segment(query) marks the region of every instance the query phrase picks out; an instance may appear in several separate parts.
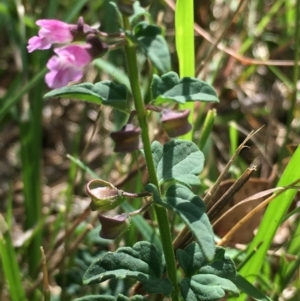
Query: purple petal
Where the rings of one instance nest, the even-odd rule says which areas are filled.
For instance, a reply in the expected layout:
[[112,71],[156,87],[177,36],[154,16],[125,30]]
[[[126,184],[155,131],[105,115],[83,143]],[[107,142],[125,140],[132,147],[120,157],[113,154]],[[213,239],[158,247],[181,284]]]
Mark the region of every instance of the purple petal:
[[72,41],[73,40],[73,36],[69,28],[65,29],[61,29],[57,30],[53,29],[52,30],[48,28],[41,28],[39,31],[39,36],[42,37],[47,37],[53,43],[67,43]]
[[49,49],[53,43],[67,43],[72,41],[74,37],[71,31],[71,25],[61,21],[57,20],[39,20],[35,23],[41,27],[39,31],[39,36],[32,37],[28,42],[28,46],[27,47],[29,53],[37,49]]
[[37,49],[48,49],[50,48],[52,44],[46,37],[41,37],[35,36],[29,39],[27,49],[29,53],[32,52]]
[[63,70],[53,70],[49,72],[45,75],[45,81],[49,88],[60,88],[66,86],[72,81],[76,81],[81,79],[83,75],[82,71],[78,69],[67,69]]
[[83,67],[91,62],[92,58],[88,51],[89,45],[69,45],[67,46],[62,48],[58,48],[54,49],[54,51],[57,55],[66,57],[69,61],[75,64],[79,67]]
[[74,81],[80,80],[83,76],[83,71],[75,65],[69,63],[67,59],[63,57],[54,56],[52,57],[51,57],[47,64],[47,68],[51,71],[46,74],[45,79],[45,80],[47,84],[50,88],[60,88],[66,86],[69,82]]
[[62,21],[57,20],[53,19],[41,19],[36,21],[36,24],[41,27],[46,28],[50,30],[62,30],[67,29],[69,28],[69,24]]

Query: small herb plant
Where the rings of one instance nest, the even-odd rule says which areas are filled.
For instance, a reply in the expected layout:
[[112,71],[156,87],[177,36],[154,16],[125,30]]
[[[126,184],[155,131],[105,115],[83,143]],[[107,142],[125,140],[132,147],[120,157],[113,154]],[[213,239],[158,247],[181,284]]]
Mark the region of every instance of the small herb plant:
[[[218,102],[218,98],[214,89],[208,84],[198,79],[189,77],[180,78],[175,72],[171,71],[171,60],[169,50],[160,28],[147,22],[148,14],[144,7],[148,5],[148,1],[136,1],[126,0],[111,4],[118,13],[120,25],[120,31],[113,34],[103,32],[84,23],[83,17],[79,19],[77,24],[69,24],[56,20],[40,20],[36,22],[40,27],[39,34],[28,41],[28,52],[49,48],[54,44],[61,43],[65,45],[54,49],[55,54],[48,62],[47,66],[49,70],[45,77],[46,84],[53,90],[46,94],[44,98],[66,97],[108,106],[127,114],[127,123],[118,131],[111,133],[116,152],[132,152],[140,149],[144,156],[149,180],[143,191],[127,192],[119,189],[104,179],[95,179],[87,184],[86,190],[91,199],[91,210],[99,211],[99,220],[102,226],[100,234],[103,238],[116,239],[128,229],[131,216],[143,213],[151,208],[155,214],[151,215],[157,223],[162,244],[155,244],[148,241],[138,241],[131,247],[120,247],[114,252],[108,252],[103,255],[89,267],[84,276],[83,283],[89,285],[116,278],[134,278],[136,282],[131,298],[125,296],[89,295],[75,300],[152,300],[167,297],[175,301],[184,299],[188,301],[199,300],[207,301],[218,300],[227,295],[237,296],[239,291],[235,283],[237,275],[234,263],[226,254],[223,248],[215,246],[214,235],[203,200],[191,189],[200,184],[199,176],[204,166],[204,157],[197,145],[190,141],[174,139],[190,131],[192,127],[188,120],[189,110],[176,110],[176,105],[188,102]],[[119,48],[124,49],[130,86],[107,80],[94,83],[83,83],[68,85],[71,81],[77,81],[82,78],[84,67],[107,52]],[[173,247],[173,235],[168,217],[168,210],[180,217],[187,227],[177,237],[189,230],[195,239],[182,247]],[[148,92],[150,101],[145,102],[140,85],[140,74],[137,53],[142,52],[154,70]],[[151,141],[149,136],[148,119],[150,114],[159,114],[161,125],[171,139],[163,144],[157,141]],[[127,198],[145,197],[147,201],[144,206],[134,212],[126,212],[113,216],[105,216],[105,211],[114,209],[121,205]]]

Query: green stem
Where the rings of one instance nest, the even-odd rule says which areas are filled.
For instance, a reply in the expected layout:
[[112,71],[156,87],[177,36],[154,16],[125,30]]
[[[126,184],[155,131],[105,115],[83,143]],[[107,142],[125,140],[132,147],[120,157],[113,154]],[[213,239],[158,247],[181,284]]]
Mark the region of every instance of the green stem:
[[[156,186],[159,191],[159,184],[157,178],[152,154],[147,121],[146,119],[147,115],[147,110],[145,109],[140,86],[140,80],[135,46],[129,42],[125,47],[125,51],[127,62],[128,75],[129,77],[132,93],[137,116],[141,130],[141,135],[143,143],[145,156],[150,182]],[[165,257],[168,276],[173,284],[174,289],[172,293],[172,301],[179,301],[178,297],[179,293],[177,283],[177,276],[176,263],[172,243],[172,239],[166,210],[161,207],[155,206],[155,210]],[[124,29],[126,30],[130,30],[130,24],[127,16],[123,15]]]

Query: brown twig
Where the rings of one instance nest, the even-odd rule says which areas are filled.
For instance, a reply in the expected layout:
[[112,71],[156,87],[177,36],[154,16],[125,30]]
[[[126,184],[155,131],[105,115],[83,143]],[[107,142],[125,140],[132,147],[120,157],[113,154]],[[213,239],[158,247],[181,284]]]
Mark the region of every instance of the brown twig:
[[41,245],[40,249],[42,258],[42,264],[43,276],[42,280],[43,278],[44,301],[50,301],[51,296],[50,292],[49,281],[48,275],[47,264],[46,258],[43,247]]
[[[267,253],[270,257],[271,256],[282,258],[282,257],[290,261],[294,261],[298,260],[299,256],[287,253],[283,250],[279,250],[281,249],[277,250],[268,250]],[[236,249],[241,250],[245,250],[247,249],[247,245],[240,244],[236,243],[232,244],[229,244]]]
[[216,203],[214,203],[207,213],[211,221],[212,221],[233,197],[244,185],[249,179],[252,175],[255,170],[256,172],[256,165],[254,165],[247,168],[247,169],[232,185],[223,195]]
[[68,228],[66,232],[62,233],[64,234],[58,238],[53,247],[52,249],[47,252],[46,257],[48,261],[51,259],[56,252],[59,246],[64,242],[65,238],[66,237],[71,235],[74,231],[77,226],[89,215],[91,211],[89,205],[77,218],[71,226],[71,227]]
[[223,30],[213,45],[209,52],[205,58],[197,68],[196,72],[196,76],[199,74],[203,66],[205,66],[207,62],[211,59],[214,54],[216,49],[217,49],[219,44],[226,34],[231,25],[234,21],[236,17],[240,11],[242,7],[245,3],[246,2],[245,0],[241,0],[237,8],[230,18],[229,17],[229,22],[228,22]]
[[288,189],[293,188],[296,184],[300,182],[300,178],[283,189],[274,193],[274,194],[261,203],[245,216],[222,238],[217,244],[219,246],[224,246],[228,243],[235,232],[239,230],[239,228],[247,222],[256,214],[264,208],[273,200],[279,195],[286,191]]
[[[63,261],[65,256],[68,255],[72,254],[78,247],[81,242],[85,237],[93,228],[94,227],[90,224],[87,224],[83,232],[79,235],[75,241],[69,248],[66,252],[62,254],[60,258],[48,269],[48,274],[50,275],[60,266]],[[34,292],[34,291],[43,281],[43,277],[40,277],[36,279],[28,290],[27,293],[29,295]]]
[[[229,209],[221,216],[215,221],[212,224],[213,228],[214,227],[226,216],[240,206],[246,203],[258,200],[259,199],[276,192],[277,191],[283,189],[282,187],[275,187],[277,188],[272,188],[255,194],[241,201],[233,206]],[[295,188],[299,189],[299,187],[292,187]]]
[[217,191],[221,183],[227,174],[232,164],[238,155],[245,146],[245,145],[249,140],[253,138],[253,136],[262,128],[259,128],[259,129],[255,131],[251,131],[244,140],[239,146],[233,155],[228,162],[213,186],[210,188],[208,192],[203,199],[206,204],[209,205],[209,204],[213,198]]
[[[209,203],[212,199],[216,193],[222,181],[226,175],[229,169],[233,162],[245,145],[260,129],[251,132],[242,143],[238,148],[235,153],[231,158],[226,165],[224,169],[213,186],[210,189],[203,199],[206,204],[210,204]],[[181,248],[191,241],[192,237],[193,237],[191,233],[187,227],[185,226],[181,232],[177,235],[173,242],[174,251],[180,248]]]

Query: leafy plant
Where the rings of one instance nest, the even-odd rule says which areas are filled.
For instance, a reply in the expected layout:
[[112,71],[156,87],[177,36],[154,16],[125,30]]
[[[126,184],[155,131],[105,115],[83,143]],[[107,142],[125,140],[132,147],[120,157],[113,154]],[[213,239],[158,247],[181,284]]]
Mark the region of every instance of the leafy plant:
[[[91,199],[91,210],[98,211],[102,229],[100,234],[108,238],[117,238],[129,228],[130,218],[151,209],[153,222],[157,222],[163,252],[153,244],[147,241],[136,242],[132,247],[120,247],[114,252],[106,252],[90,265],[83,278],[83,284],[88,285],[98,283],[113,279],[135,279],[146,293],[156,295],[159,299],[162,295],[170,297],[175,301],[181,298],[188,301],[198,300],[209,301],[218,300],[227,295],[238,296],[239,292],[236,282],[237,274],[233,261],[225,254],[225,249],[215,246],[214,234],[202,199],[192,189],[200,184],[199,176],[204,166],[204,156],[196,144],[188,140],[175,139],[162,144],[155,140],[151,142],[148,126],[149,117],[160,112],[163,125],[170,137],[180,136],[190,131],[191,127],[186,118],[181,118],[182,112],[176,110],[177,105],[196,102],[219,102],[216,91],[207,83],[195,78],[186,76],[181,78],[171,70],[171,59],[167,43],[160,28],[146,21],[147,12],[143,7],[147,1],[137,1],[119,0],[116,6],[113,2],[111,6],[118,11],[122,24],[117,33],[107,33],[90,27],[80,17],[77,24],[69,24],[55,20],[41,20],[36,23],[41,27],[39,35],[30,39],[28,50],[47,49],[54,43],[67,43],[80,40],[81,44],[71,44],[55,50],[56,55],[51,58],[47,64],[49,71],[44,79],[50,88],[56,88],[46,94],[44,98],[65,97],[110,107],[127,115],[127,122],[120,130],[110,133],[116,145],[114,151],[125,152],[142,151],[147,169],[149,180],[142,191],[128,192],[119,189],[104,179],[95,179],[87,184],[86,189]],[[65,84],[82,79],[83,75],[82,69],[94,59],[98,59],[106,53],[120,48],[124,48],[130,85],[130,92],[126,84],[108,80],[95,83]],[[173,235],[169,219],[170,213],[178,216],[193,235],[195,242],[191,242],[185,247],[174,251],[172,243]],[[153,66],[149,80],[151,84],[147,92],[150,96],[150,101],[146,102],[140,84],[140,71],[138,63],[138,55],[141,51],[144,55],[144,60]],[[115,209],[124,204],[128,198],[140,198],[147,197],[145,204],[135,211],[127,211],[114,216],[105,216],[103,211]],[[117,297],[98,295],[89,295],[75,300],[148,300],[144,295],[137,294],[130,299],[120,293]],[[240,280],[240,288],[247,286],[247,293],[252,290]]]

